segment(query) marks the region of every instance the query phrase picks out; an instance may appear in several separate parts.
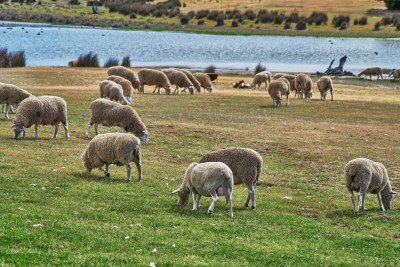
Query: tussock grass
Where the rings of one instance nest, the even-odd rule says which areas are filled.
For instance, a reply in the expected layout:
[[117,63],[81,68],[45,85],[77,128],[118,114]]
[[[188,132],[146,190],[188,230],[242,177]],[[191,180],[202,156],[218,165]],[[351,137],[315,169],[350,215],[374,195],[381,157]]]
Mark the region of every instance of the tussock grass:
[[[57,140],[51,139],[53,127],[41,126],[39,130],[40,140],[34,140],[34,127],[27,129],[27,140],[12,141],[11,121],[0,117],[0,183],[3,187],[0,191],[0,247],[1,263],[8,265],[147,265],[152,261],[157,265],[213,265],[217,266],[248,265],[375,265],[396,266],[400,260],[399,243],[400,197],[394,197],[391,211],[379,212],[377,198],[371,194],[366,197],[366,210],[357,216],[352,213],[351,202],[343,184],[343,169],[346,162],[354,157],[365,157],[382,162],[386,167],[395,190],[400,188],[399,117],[400,91],[394,89],[353,85],[346,79],[336,83],[335,101],[318,102],[318,93],[314,87],[315,100],[305,101],[290,98],[290,107],[272,108],[272,101],[265,91],[238,90],[230,88],[232,80],[243,79],[248,83],[252,77],[220,76],[216,82],[214,93],[153,96],[147,86],[145,95],[134,94],[133,105],[147,126],[149,133],[149,142],[142,145],[143,182],[135,182],[137,173],[133,166],[131,183],[124,183],[125,168],[110,166],[111,178],[104,178],[98,170],[86,175],[79,158],[88,142],[84,137],[90,114],[89,103],[98,96],[98,83],[107,76],[105,69],[91,68],[24,68],[0,70],[1,82],[13,83],[37,95],[49,94],[63,97],[67,100],[71,140],[65,142],[62,129]],[[210,199],[202,198],[200,210],[193,214],[190,206],[176,207],[177,197],[169,194],[181,184],[186,167],[209,151],[229,146],[251,147],[262,155],[264,162],[260,183],[256,188],[256,209],[252,211],[242,207],[248,195],[244,186],[236,186],[233,193],[234,219],[228,219],[228,207],[221,198],[212,216],[206,214]],[[119,131],[119,129],[99,126],[100,133]],[[34,229],[33,224],[44,224]],[[293,200],[282,199],[289,195]]]

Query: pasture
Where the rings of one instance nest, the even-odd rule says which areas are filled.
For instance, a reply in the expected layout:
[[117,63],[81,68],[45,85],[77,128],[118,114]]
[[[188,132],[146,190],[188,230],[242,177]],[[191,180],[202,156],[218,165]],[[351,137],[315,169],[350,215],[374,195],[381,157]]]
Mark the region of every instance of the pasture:
[[[41,68],[0,69],[0,81],[17,85],[36,95],[58,95],[68,102],[68,118],[71,140],[65,141],[64,131],[60,130],[57,140],[51,139],[53,127],[44,125],[39,128],[39,140],[34,140],[34,127],[27,129],[26,140],[12,140],[12,113],[10,121],[0,116],[0,265],[132,265],[149,266],[150,261],[159,266],[207,265],[222,266],[253,265],[259,266],[328,265],[397,266],[400,261],[400,196],[395,196],[390,211],[380,212],[376,195],[366,195],[366,210],[354,216],[350,198],[344,186],[343,169],[348,160],[358,157],[366,157],[383,163],[386,167],[394,190],[400,191],[399,107],[400,93],[396,83],[366,82],[356,79],[335,80],[334,101],[321,102],[314,77],[314,98],[310,100],[297,100],[291,95],[289,107],[273,108],[271,99],[266,92],[231,88],[231,83],[241,79],[251,83],[251,76],[221,76],[215,83],[215,92],[190,95],[151,95],[153,87],[145,87],[145,95],[134,94],[132,104],[148,128],[149,141],[141,146],[143,181],[137,182],[137,170],[132,166],[132,182],[124,182],[126,171],[124,167],[110,166],[111,178],[106,178],[97,169],[87,175],[79,157],[88,143],[85,133],[90,117],[89,103],[99,96],[98,85],[107,75],[104,68]],[[228,219],[228,207],[221,197],[212,215],[206,215],[211,198],[202,198],[200,208],[195,214],[191,210],[192,200],[183,208],[177,206],[177,196],[169,194],[180,186],[187,166],[209,151],[232,146],[249,147],[259,152],[263,158],[264,164],[259,182],[255,188],[256,209],[252,210],[242,207],[248,194],[244,185],[235,186],[233,193],[233,219]],[[118,127],[111,128],[99,126],[100,133],[119,131]]]

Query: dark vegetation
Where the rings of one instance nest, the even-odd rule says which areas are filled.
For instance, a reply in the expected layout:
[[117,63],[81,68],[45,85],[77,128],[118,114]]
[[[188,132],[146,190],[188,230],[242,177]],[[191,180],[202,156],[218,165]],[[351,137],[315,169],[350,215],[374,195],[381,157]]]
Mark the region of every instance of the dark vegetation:
[[390,10],[400,10],[400,0],[383,0],[385,3],[386,7]]
[[110,57],[106,62],[105,61],[104,67],[108,67],[117,66],[119,65],[119,60],[115,58]]
[[129,15],[133,13],[136,15],[147,16],[161,17],[165,16],[170,17],[175,17],[180,15],[180,8],[181,4],[179,0],[169,0],[155,4],[151,4],[146,1],[140,0],[120,0],[116,1],[110,0],[104,0],[104,5],[108,8],[110,12],[117,12],[124,15]]
[[255,76],[256,74],[266,70],[266,67],[262,66],[260,62],[255,68],[254,73]]
[[122,60],[121,66],[127,67],[131,67],[131,65],[130,56],[125,56]]
[[78,58],[77,68],[78,67],[99,67],[99,63],[97,54],[92,53],[94,52],[90,52],[86,54],[87,55],[81,54]]
[[368,22],[368,20],[366,16],[363,17],[359,19],[355,18],[357,19],[354,19],[354,25],[366,25]]
[[24,51],[16,51],[8,52],[8,48],[0,48],[0,68],[19,67],[25,67],[26,65],[26,59]]
[[215,73],[216,69],[217,68],[213,65],[211,65],[207,67],[204,71],[204,73]]

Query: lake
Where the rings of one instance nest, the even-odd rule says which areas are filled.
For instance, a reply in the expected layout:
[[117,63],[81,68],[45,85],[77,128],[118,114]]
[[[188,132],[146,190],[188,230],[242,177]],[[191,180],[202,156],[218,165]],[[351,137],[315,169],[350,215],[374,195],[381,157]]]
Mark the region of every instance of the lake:
[[26,24],[14,25],[11,29],[5,24],[0,23],[0,47],[8,48],[9,51],[24,50],[26,55],[28,66],[67,66],[68,61],[78,58],[80,54],[92,51],[96,53],[102,66],[109,57],[114,57],[120,60],[125,56],[130,56],[133,66],[177,66],[192,69],[203,69],[212,64],[220,70],[240,71],[253,70],[256,65],[260,63],[272,71],[303,72],[325,71],[331,60],[335,58],[334,68],[338,65],[340,57],[347,55],[346,70],[357,72],[365,67],[378,66],[389,69],[400,67],[397,58],[400,53],[400,38],[383,39],[379,38],[347,38],[303,37],[271,36],[240,36],[199,34],[164,31],[123,30],[104,28],[72,27]]

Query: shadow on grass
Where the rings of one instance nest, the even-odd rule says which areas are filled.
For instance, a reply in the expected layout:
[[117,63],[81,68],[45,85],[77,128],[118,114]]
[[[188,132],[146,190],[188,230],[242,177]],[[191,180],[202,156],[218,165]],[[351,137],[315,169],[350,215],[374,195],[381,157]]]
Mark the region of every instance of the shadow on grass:
[[361,210],[360,208],[359,214],[354,214],[352,206],[350,205],[348,209],[336,210],[332,212],[330,212],[326,214],[326,218],[337,220],[341,218],[350,218],[354,219],[361,218],[376,218],[380,219],[387,220],[388,216],[390,216],[390,212],[388,215],[386,211],[384,212],[381,211],[380,208],[373,207],[371,208],[366,208],[366,210]]
[[119,183],[117,184],[128,183],[125,181],[125,177],[105,177],[100,171],[98,175],[94,174],[93,175],[93,171],[97,171],[92,169],[92,173],[75,173],[71,174],[76,177],[78,179],[103,183]]

